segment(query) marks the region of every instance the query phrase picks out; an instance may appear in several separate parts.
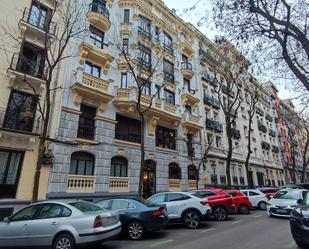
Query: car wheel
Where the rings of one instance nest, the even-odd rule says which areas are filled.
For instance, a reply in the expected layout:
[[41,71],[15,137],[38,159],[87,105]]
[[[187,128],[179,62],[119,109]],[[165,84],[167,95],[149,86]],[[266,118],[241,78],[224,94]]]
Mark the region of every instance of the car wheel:
[[248,206],[246,205],[240,205],[239,209],[239,213],[244,214],[249,214],[250,212],[250,210]]
[[194,229],[198,227],[200,223],[200,216],[198,212],[193,210],[188,210],[190,211],[186,211],[183,216],[184,223],[186,226],[187,227],[191,229]]
[[145,230],[143,224],[141,222],[137,221],[134,221],[130,223],[127,228],[127,233],[130,239],[134,240],[138,240],[142,238],[144,234]]
[[55,240],[53,244],[53,249],[75,249],[75,242],[73,237],[69,234],[60,234]]
[[266,202],[262,201],[258,203],[258,208],[262,210],[266,210],[267,206]]
[[214,216],[216,220],[221,221],[223,221],[227,219],[228,215],[226,209],[223,207],[215,207],[213,213]]

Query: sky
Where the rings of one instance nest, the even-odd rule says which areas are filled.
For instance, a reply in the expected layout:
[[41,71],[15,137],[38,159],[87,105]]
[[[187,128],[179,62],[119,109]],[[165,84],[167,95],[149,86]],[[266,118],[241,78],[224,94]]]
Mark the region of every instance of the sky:
[[[206,35],[209,39],[214,40],[216,35],[220,35],[219,31],[214,29],[212,24],[211,9],[212,9],[210,4],[206,3],[206,0],[162,0],[170,9],[174,8],[176,10],[176,14],[181,17],[184,21],[189,22],[198,27],[201,32]],[[287,89],[286,84],[282,82],[277,82],[279,81],[269,78],[271,80],[275,83],[279,91],[279,98],[284,99],[291,97],[291,91]],[[196,8],[193,12],[193,14],[185,14],[183,10],[190,8],[196,4]],[[203,25],[198,25],[199,20],[200,22],[201,17],[206,17],[201,24]]]

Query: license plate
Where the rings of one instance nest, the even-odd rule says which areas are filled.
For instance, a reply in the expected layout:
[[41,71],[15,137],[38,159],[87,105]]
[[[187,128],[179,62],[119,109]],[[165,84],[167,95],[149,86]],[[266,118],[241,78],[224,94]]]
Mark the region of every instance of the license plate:
[[287,210],[281,209],[276,209],[276,212],[280,214],[287,214]]

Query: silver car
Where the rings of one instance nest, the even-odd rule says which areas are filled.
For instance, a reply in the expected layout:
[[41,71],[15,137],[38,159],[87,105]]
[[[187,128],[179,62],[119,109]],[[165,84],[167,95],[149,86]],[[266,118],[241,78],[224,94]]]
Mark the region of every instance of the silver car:
[[28,206],[10,217],[4,219],[4,222],[0,222],[0,247],[2,248],[27,246],[31,247],[40,246],[48,246],[54,249],[73,249],[79,246],[95,243],[101,243],[102,241],[115,236],[121,232],[121,225],[117,213],[106,210],[90,202],[82,201],[74,201],[66,203],[53,201],[38,203]]
[[305,193],[309,191],[301,189],[300,189],[283,189],[279,191],[268,201],[267,206],[267,211],[270,216],[289,217],[292,210],[298,205],[298,201],[304,199]]

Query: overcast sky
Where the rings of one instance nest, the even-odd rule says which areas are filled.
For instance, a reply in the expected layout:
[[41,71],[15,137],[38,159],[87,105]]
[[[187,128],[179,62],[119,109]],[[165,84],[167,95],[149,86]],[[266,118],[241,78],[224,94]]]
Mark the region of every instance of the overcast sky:
[[[190,22],[194,25],[199,28],[201,32],[205,34],[209,39],[213,40],[216,35],[220,35],[218,31],[214,30],[212,27],[211,8],[210,4],[205,4],[207,0],[162,0],[170,9],[174,8],[176,10],[176,14],[182,18],[185,22]],[[271,80],[275,83],[279,91],[279,98],[285,99],[291,97],[291,91],[286,89],[285,83],[269,78]],[[193,14],[184,14],[183,10],[189,8],[196,5],[196,9],[193,12]],[[202,17],[206,17],[201,26],[198,27],[198,23]]]

